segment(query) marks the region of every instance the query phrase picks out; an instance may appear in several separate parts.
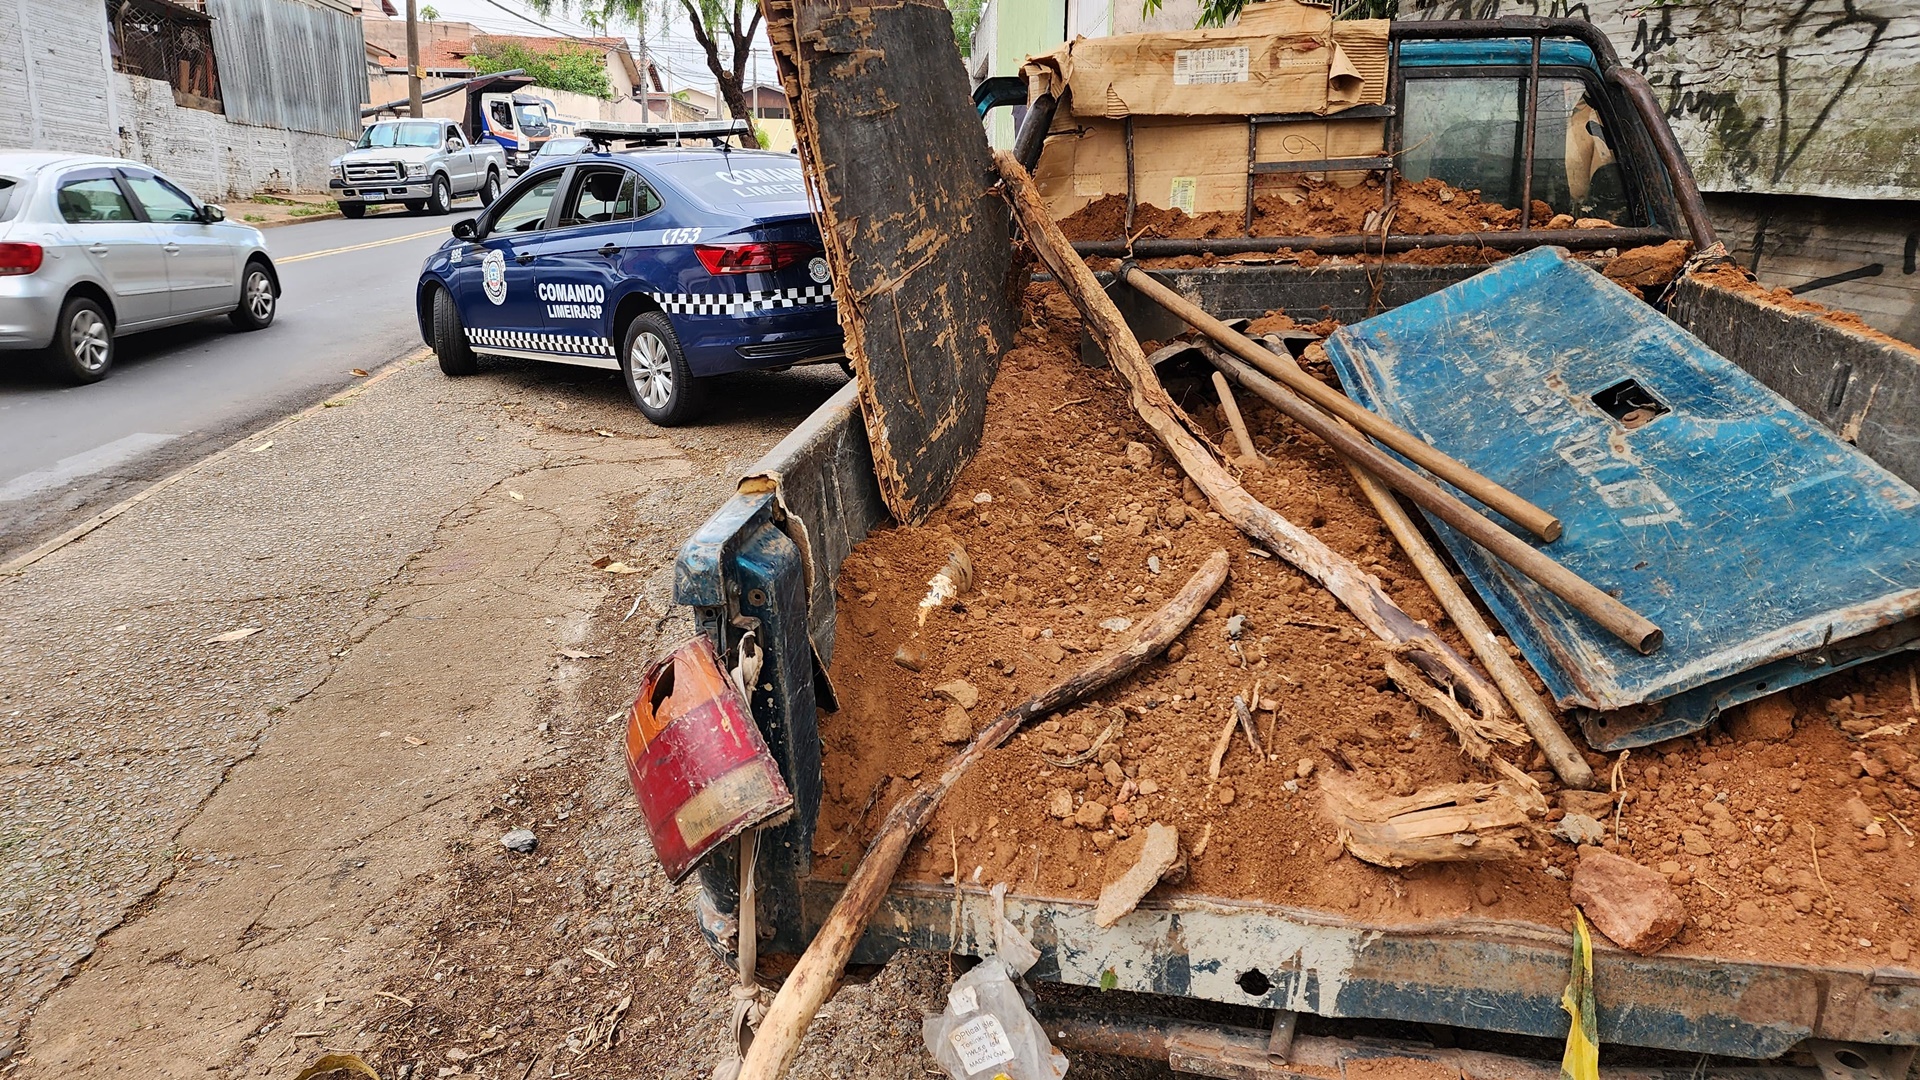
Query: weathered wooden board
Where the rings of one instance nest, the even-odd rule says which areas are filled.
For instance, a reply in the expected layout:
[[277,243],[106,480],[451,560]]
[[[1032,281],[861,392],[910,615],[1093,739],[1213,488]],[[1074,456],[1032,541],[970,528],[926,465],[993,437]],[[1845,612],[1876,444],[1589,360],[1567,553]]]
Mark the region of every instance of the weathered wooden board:
[[883,498],[897,520],[918,521],[937,505],[980,442],[988,387],[1017,324],[1008,210],[993,188],[997,179],[945,7],[911,2],[845,8],[820,0],[771,0],[765,5],[769,33],[793,111],[799,146],[822,203],[822,224],[842,324],[860,385],[861,405]]

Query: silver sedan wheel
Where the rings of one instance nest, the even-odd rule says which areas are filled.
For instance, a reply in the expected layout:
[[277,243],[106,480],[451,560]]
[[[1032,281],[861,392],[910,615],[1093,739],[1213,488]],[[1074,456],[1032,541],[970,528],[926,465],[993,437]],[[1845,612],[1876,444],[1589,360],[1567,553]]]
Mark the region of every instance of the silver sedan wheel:
[[629,355],[629,377],[644,403],[651,408],[660,409],[665,407],[673,393],[673,366],[667,343],[654,333],[644,331],[636,335]]
[[86,372],[97,372],[103,370],[108,362],[111,345],[111,332],[106,322],[96,311],[86,308],[82,308],[74,313],[69,325],[69,339],[71,354]]
[[246,277],[244,300],[249,314],[256,322],[264,322],[272,317],[275,301],[270,280],[264,272],[255,270]]

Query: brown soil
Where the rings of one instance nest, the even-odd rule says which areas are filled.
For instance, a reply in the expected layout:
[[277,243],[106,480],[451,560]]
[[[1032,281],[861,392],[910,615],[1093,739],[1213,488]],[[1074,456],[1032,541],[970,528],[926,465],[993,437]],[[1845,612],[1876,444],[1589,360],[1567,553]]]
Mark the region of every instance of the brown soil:
[[1764,304],[1786,311],[1813,315],[1835,326],[1910,352],[1920,353],[1920,348],[1875,329],[1854,313],[1831,308],[1819,303],[1799,298],[1786,288],[1767,289],[1738,267],[1730,263],[1720,263],[1695,271],[1692,278],[1749,296]]
[[[1079,707],[1032,726],[964,777],[909,855],[902,875],[917,881],[1011,882],[1017,891],[1091,899],[1113,874],[1107,852],[1150,820],[1175,825],[1191,862],[1185,893],[1301,905],[1375,923],[1409,924],[1471,914],[1565,926],[1574,848],[1538,829],[1522,861],[1389,872],[1345,856],[1319,807],[1318,777],[1347,762],[1383,788],[1398,791],[1475,778],[1447,730],[1393,688],[1371,637],[1333,599],[1283,563],[1253,554],[1243,536],[1211,514],[1129,409],[1116,376],[1077,362],[1078,320],[1070,302],[1050,284],[1029,288],[1025,323],[991,393],[984,447],[960,477],[950,502],[922,525],[880,530],[848,556],[839,579],[840,631],[831,671],[843,709],[822,719],[827,794],[815,839],[821,874],[846,874],[891,803],[936,773],[955,749],[940,738],[950,705],[933,687],[960,678],[978,689],[971,728],[1071,671],[1117,639],[1114,619],[1138,620],[1165,600],[1212,549],[1233,553],[1233,575],[1221,597],[1166,658]],[[1717,732],[1621,757],[1625,801],[1612,847],[1673,876],[1691,918],[1675,949],[1716,955],[1865,963],[1905,960],[1918,859],[1905,829],[1920,798],[1920,729],[1858,741],[1836,725],[1903,722],[1920,715],[1904,663],[1885,662],[1794,692],[1799,727],[1786,742],[1735,744]],[[1245,472],[1248,490],[1370,571],[1412,616],[1454,632],[1331,453],[1262,404],[1241,402],[1269,465]],[[1207,764],[1232,698],[1257,683],[1274,707],[1256,715],[1270,755],[1257,759],[1236,736],[1217,784],[1208,784]],[[916,606],[956,542],[972,557],[975,588],[916,627]],[[1217,406],[1202,382],[1171,380],[1173,394],[1222,441]],[[1048,761],[1082,749],[1124,713],[1126,726],[1101,757],[1073,768]],[[1101,826],[1088,829],[1048,813],[1059,801]],[[1247,620],[1237,655],[1224,630],[1231,614]],[[1555,792],[1540,758],[1519,761]],[[1262,331],[1290,324],[1282,315],[1256,324]],[[1616,762],[1588,753],[1601,776]]]
[[[1369,225],[1369,216],[1380,210],[1384,196],[1379,182],[1372,179],[1350,188],[1303,179],[1288,187],[1257,195],[1252,231],[1246,231],[1244,213],[1219,211],[1190,215],[1178,209],[1165,209],[1148,204],[1137,204],[1130,232],[1125,226],[1125,196],[1109,195],[1091,203],[1059,222],[1065,235],[1072,240],[1105,240],[1121,238],[1200,238],[1349,235],[1380,230],[1377,218]],[[1395,209],[1387,231],[1402,235],[1463,234],[1516,229],[1520,224],[1520,211],[1481,201],[1477,191],[1454,188],[1435,178],[1414,182],[1399,178],[1394,187]],[[1551,210],[1544,202],[1534,202],[1534,225],[1545,227],[1552,218]]]

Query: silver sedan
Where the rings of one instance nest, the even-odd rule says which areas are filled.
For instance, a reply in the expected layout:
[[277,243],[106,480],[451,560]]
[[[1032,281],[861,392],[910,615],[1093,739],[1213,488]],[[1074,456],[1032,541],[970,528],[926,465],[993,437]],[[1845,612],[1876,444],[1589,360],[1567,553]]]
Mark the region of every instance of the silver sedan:
[[118,336],[222,314],[241,330],[261,330],[272,323],[281,286],[260,230],[228,220],[219,206],[199,202],[155,170],[132,161],[58,153],[0,150],[0,350],[39,352],[58,373],[76,382],[95,382],[109,372]]

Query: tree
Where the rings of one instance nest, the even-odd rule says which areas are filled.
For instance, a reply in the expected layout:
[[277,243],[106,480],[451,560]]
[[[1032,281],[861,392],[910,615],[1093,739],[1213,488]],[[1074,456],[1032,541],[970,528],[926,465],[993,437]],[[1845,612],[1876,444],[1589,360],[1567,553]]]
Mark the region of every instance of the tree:
[[467,60],[478,75],[522,68],[537,86],[607,99],[614,95],[607,73],[604,53],[571,43],[561,43],[547,50],[536,51],[517,41],[491,41],[483,39],[481,48],[468,55]]
[[963,56],[971,53],[973,35],[979,21],[983,0],[947,0],[947,6],[951,13],[956,40]]
[[[752,119],[753,113],[745,92],[744,81],[753,41],[763,17],[757,0],[528,0],[536,10],[545,15],[557,9],[603,26],[614,21],[632,22],[643,38],[650,23],[667,24],[676,10],[684,13],[717,84],[731,117]],[[742,136],[743,142],[756,149],[761,143],[750,133]]]
[[439,17],[440,13],[437,8],[430,4],[419,9],[418,16],[428,22],[436,21]]

